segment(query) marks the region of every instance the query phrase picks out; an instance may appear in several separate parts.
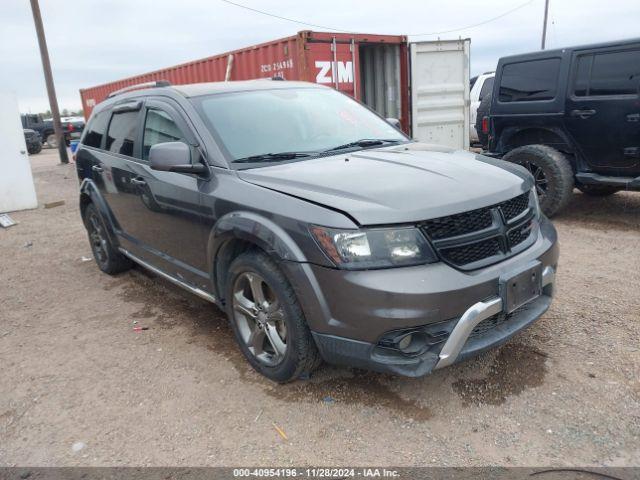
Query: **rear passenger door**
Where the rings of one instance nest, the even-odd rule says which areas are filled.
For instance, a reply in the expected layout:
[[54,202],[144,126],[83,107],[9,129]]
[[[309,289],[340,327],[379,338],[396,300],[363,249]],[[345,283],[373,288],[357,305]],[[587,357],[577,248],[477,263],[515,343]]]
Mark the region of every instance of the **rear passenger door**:
[[639,97],[640,79],[640,45],[630,47],[584,50],[575,52],[572,59],[572,86],[568,89],[565,121],[568,130],[578,145],[585,160],[594,171],[606,174],[633,176],[640,175],[640,101]]

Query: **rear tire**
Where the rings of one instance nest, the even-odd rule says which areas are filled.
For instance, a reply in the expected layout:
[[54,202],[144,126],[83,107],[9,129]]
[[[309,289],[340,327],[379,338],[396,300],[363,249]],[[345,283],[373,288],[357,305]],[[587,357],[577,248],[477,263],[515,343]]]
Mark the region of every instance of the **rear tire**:
[[619,187],[610,186],[606,185],[591,185],[577,184],[576,187],[583,193],[590,196],[600,197],[609,196],[614,194],[621,190]]
[[109,239],[103,221],[97,210],[93,204],[89,204],[86,208],[84,214],[84,222],[87,230],[92,251],[95,260],[100,269],[105,273],[113,275],[129,270],[133,265],[132,261],[119,252]]
[[541,209],[546,216],[551,217],[565,207],[571,197],[574,185],[574,176],[572,168],[566,157],[560,152],[548,146],[542,145],[528,145],[516,148],[505,155],[503,159],[524,166],[534,176]]
[[309,375],[321,362],[318,351],[293,288],[275,262],[260,250],[250,250],[238,256],[230,265],[226,285],[226,304],[228,316],[241,351],[254,369],[275,382],[284,383]]

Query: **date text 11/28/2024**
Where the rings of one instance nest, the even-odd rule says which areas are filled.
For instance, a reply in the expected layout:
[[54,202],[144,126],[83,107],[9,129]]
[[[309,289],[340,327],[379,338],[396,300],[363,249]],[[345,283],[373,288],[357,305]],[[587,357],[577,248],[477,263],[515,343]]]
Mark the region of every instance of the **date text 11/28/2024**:
[[382,468],[339,468],[321,467],[319,468],[241,468],[232,470],[234,478],[245,477],[255,477],[262,478],[285,477],[314,478],[354,478],[358,477],[367,478],[396,478],[400,476],[397,470]]

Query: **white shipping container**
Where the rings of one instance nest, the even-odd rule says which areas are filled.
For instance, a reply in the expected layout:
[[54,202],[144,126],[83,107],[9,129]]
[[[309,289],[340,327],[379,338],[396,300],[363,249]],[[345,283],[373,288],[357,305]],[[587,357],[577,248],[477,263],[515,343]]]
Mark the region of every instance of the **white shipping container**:
[[426,143],[444,145],[459,149],[469,149],[469,83],[470,39],[418,42],[410,44],[410,61],[411,115],[412,137]]
[[28,154],[23,132],[17,100],[14,95],[6,93],[0,93],[0,213],[33,208],[37,208],[37,201]]

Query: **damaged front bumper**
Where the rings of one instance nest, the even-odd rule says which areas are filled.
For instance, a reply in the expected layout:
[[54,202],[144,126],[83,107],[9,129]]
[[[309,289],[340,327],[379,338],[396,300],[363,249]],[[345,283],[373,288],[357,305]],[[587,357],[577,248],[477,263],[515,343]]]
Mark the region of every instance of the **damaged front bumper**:
[[[551,303],[559,254],[555,229],[548,220],[543,219],[538,240],[525,251],[501,263],[472,272],[463,272],[443,264],[373,271],[349,272],[306,265],[306,276],[312,279],[308,288],[297,288],[314,340],[324,360],[331,363],[413,377],[424,375],[500,345],[543,315]],[[541,278],[537,294],[520,306],[509,303],[503,291],[504,279],[535,264]],[[417,341],[408,341],[408,349],[402,349],[402,339],[409,335]]]

